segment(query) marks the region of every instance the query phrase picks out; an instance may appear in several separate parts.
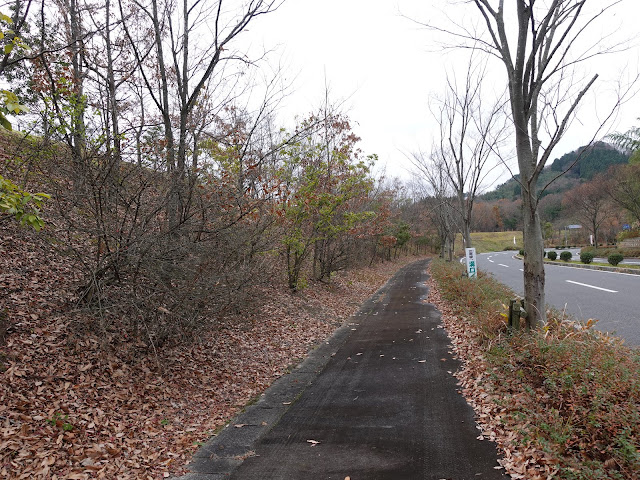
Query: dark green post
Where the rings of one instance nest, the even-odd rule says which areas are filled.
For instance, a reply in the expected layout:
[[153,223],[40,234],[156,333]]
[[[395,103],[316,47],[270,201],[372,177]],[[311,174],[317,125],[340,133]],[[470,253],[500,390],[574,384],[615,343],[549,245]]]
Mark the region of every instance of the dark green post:
[[527,318],[527,313],[524,307],[524,299],[519,300],[510,300],[509,311],[509,317],[508,326],[513,330],[520,330],[520,318]]
[[509,325],[510,329],[514,330],[518,330],[520,326],[520,303],[516,300],[510,300],[509,311]]

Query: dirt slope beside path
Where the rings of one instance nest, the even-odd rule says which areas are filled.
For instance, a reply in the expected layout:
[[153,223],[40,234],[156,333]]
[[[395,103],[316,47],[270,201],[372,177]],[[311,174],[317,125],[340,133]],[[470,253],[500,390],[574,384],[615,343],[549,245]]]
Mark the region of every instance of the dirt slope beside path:
[[[290,387],[296,382],[305,382],[306,388],[288,388],[280,384],[269,391],[253,406],[200,452],[191,467],[194,473],[184,478],[208,480],[230,477],[237,480],[268,479],[381,479],[506,479],[499,471],[495,444],[479,440],[472,410],[459,393],[456,380],[451,373],[459,367],[450,352],[449,340],[441,325],[439,312],[424,300],[429,292],[425,285],[427,261],[419,261],[400,270],[389,283],[363,306],[351,325],[340,331],[332,347],[315,352],[291,376]],[[252,438],[250,431],[263,430]]]
[[266,287],[261,292],[260,310],[213,320],[210,330],[190,344],[173,345],[156,352],[115,332],[102,332],[82,327],[83,313],[68,311],[75,280],[66,260],[37,236],[6,223],[0,232],[0,310],[7,312],[8,327],[5,345],[0,344],[0,479],[84,479],[153,480],[180,473],[198,446],[285,371],[289,365],[306,355],[308,349],[328,336],[402,264],[388,263],[363,270],[342,273],[330,286],[312,283],[299,295],[291,295],[282,281]]

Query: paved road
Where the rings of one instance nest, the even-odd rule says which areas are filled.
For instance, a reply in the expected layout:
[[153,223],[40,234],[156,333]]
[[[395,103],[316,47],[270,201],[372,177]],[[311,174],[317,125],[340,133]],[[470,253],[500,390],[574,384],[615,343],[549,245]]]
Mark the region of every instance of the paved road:
[[[427,262],[421,261],[404,268],[362,309],[347,333],[337,333],[345,337],[329,357],[328,363],[318,367],[317,357],[326,353],[315,353],[289,376],[281,378],[286,383],[298,382],[296,375],[312,374],[311,381],[289,400],[278,391],[289,389],[275,384],[260,401],[232,423],[240,424],[242,428],[229,427],[203,448],[190,468],[196,473],[186,478],[205,480],[227,478],[225,468],[232,464],[235,469],[230,478],[238,480],[306,480],[310,479],[365,480],[442,479],[465,480],[476,479],[495,480],[507,478],[498,471],[495,445],[485,440],[480,442],[472,410],[457,391],[456,379],[450,374],[460,366],[449,354],[450,344],[440,324],[440,315],[434,306],[423,301],[428,292],[425,284]],[[241,437],[253,428],[266,428],[270,429],[253,443]],[[272,410],[290,404],[279,420],[273,419]]]
[[[613,332],[625,339],[629,345],[640,345],[640,275],[633,275],[551,265],[546,264],[545,268],[546,274],[546,302],[559,310],[565,311],[581,321],[585,321],[591,318],[600,319],[597,328],[602,331]],[[478,268],[491,273],[501,282],[507,285],[520,295],[523,295],[522,260],[513,258],[514,252],[492,252],[478,255]]]

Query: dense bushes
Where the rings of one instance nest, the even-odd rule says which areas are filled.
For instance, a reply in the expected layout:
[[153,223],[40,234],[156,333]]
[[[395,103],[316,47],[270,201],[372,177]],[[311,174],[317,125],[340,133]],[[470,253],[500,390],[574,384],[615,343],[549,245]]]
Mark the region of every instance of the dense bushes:
[[[222,145],[208,146],[199,158],[208,168],[184,171],[182,178],[167,172],[160,159],[145,159],[138,163],[86,147],[79,157],[59,143],[36,141],[24,148],[24,157],[12,162],[0,162],[2,178],[20,178],[27,188],[52,194],[44,206],[46,217],[51,223],[45,237],[65,256],[71,276],[77,279],[74,291],[65,292],[77,306],[69,316],[79,330],[90,329],[102,333],[105,338],[135,338],[151,347],[192,335],[218,318],[256,306],[261,285],[288,280],[292,289],[300,289],[312,278],[328,282],[336,271],[377,261],[384,246],[386,254],[406,245],[412,238],[409,226],[398,227],[389,217],[393,194],[383,189],[373,192],[374,181],[369,174],[369,162],[360,160],[347,120],[333,117],[325,130],[318,122],[307,128],[305,140],[276,149],[272,144],[255,144],[229,149]],[[380,244],[383,237],[394,241],[389,246]],[[268,160],[258,148],[269,150]],[[239,159],[237,149],[247,153]]]
[[[52,204],[64,230],[55,233],[57,246],[67,255],[70,264],[81,276],[76,293],[78,324],[102,332],[108,336],[116,331],[158,348],[168,341],[188,337],[217,317],[252,306],[255,287],[268,282],[281,268],[276,249],[279,233],[277,216],[267,199],[239,194],[236,181],[211,175],[203,175],[180,182],[161,172],[139,167],[86,151],[88,156],[80,167],[64,157],[59,158],[45,190],[53,194]],[[182,199],[176,200],[170,192],[179,189]]]
[[599,257],[606,258],[612,253],[620,253],[626,258],[636,257],[640,257],[640,249],[632,248],[606,247],[602,247],[596,248],[589,246],[590,247],[585,247],[580,251],[588,251],[594,254],[594,257]]
[[628,230],[623,230],[622,232],[618,233],[617,237],[616,237],[618,241],[621,241],[632,238],[640,237],[640,229],[636,228]]
[[549,251],[547,255],[548,259],[554,261],[557,259],[557,252],[553,251]]

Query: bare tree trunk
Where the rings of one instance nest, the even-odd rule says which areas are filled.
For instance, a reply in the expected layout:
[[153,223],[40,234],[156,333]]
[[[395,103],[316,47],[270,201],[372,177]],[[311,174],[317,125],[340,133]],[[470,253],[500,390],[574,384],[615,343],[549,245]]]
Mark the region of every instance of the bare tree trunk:
[[84,90],[83,86],[84,78],[83,66],[84,62],[84,51],[83,47],[81,22],[79,8],[77,0],[70,0],[68,7],[70,25],[71,45],[71,60],[73,72],[73,84],[74,88],[73,97],[71,100],[73,105],[71,122],[72,128],[72,155],[78,169],[82,169],[84,147],[85,145],[85,124],[84,120],[85,108]]
[[[457,36],[468,41],[465,46],[473,49],[480,43],[488,53],[500,59],[505,68],[513,123],[516,137],[516,150],[523,196],[524,242],[525,249],[524,270],[525,299],[529,326],[535,329],[546,321],[544,285],[544,265],[542,261],[542,230],[538,213],[538,178],[554,148],[562,138],[583,97],[597,79],[597,75],[583,82],[574,82],[569,73],[576,64],[608,51],[605,43],[594,42],[593,47],[585,52],[576,47],[579,37],[588,35],[590,26],[608,9],[619,2],[613,0],[588,3],[599,5],[593,12],[586,11],[587,0],[555,0],[534,6],[534,1],[473,0],[486,28],[486,36],[478,36],[469,29],[461,28]],[[505,3],[514,10],[505,17]],[[539,134],[543,130],[547,141],[545,146]]]
[[470,234],[472,229],[470,227],[472,219],[470,209],[467,209],[467,201],[465,200],[464,193],[460,190],[458,190],[457,199],[458,197],[458,204],[463,216],[461,223],[462,236],[465,249],[466,248],[472,248],[472,242]]
[[118,173],[121,156],[121,141],[119,127],[119,116],[116,92],[116,83],[114,71],[113,46],[111,39],[111,0],[105,0],[105,17],[106,21],[105,30],[105,45],[107,56],[107,75],[108,105],[108,110],[111,121],[111,133],[113,144],[113,151],[109,152],[114,162],[114,173]]
[[534,196],[527,194],[523,191],[523,208],[524,260],[524,279],[525,309],[528,313],[527,322],[530,327],[535,327],[535,319],[545,318],[545,275],[543,255],[544,247],[541,225],[536,206],[531,203],[538,201]]

